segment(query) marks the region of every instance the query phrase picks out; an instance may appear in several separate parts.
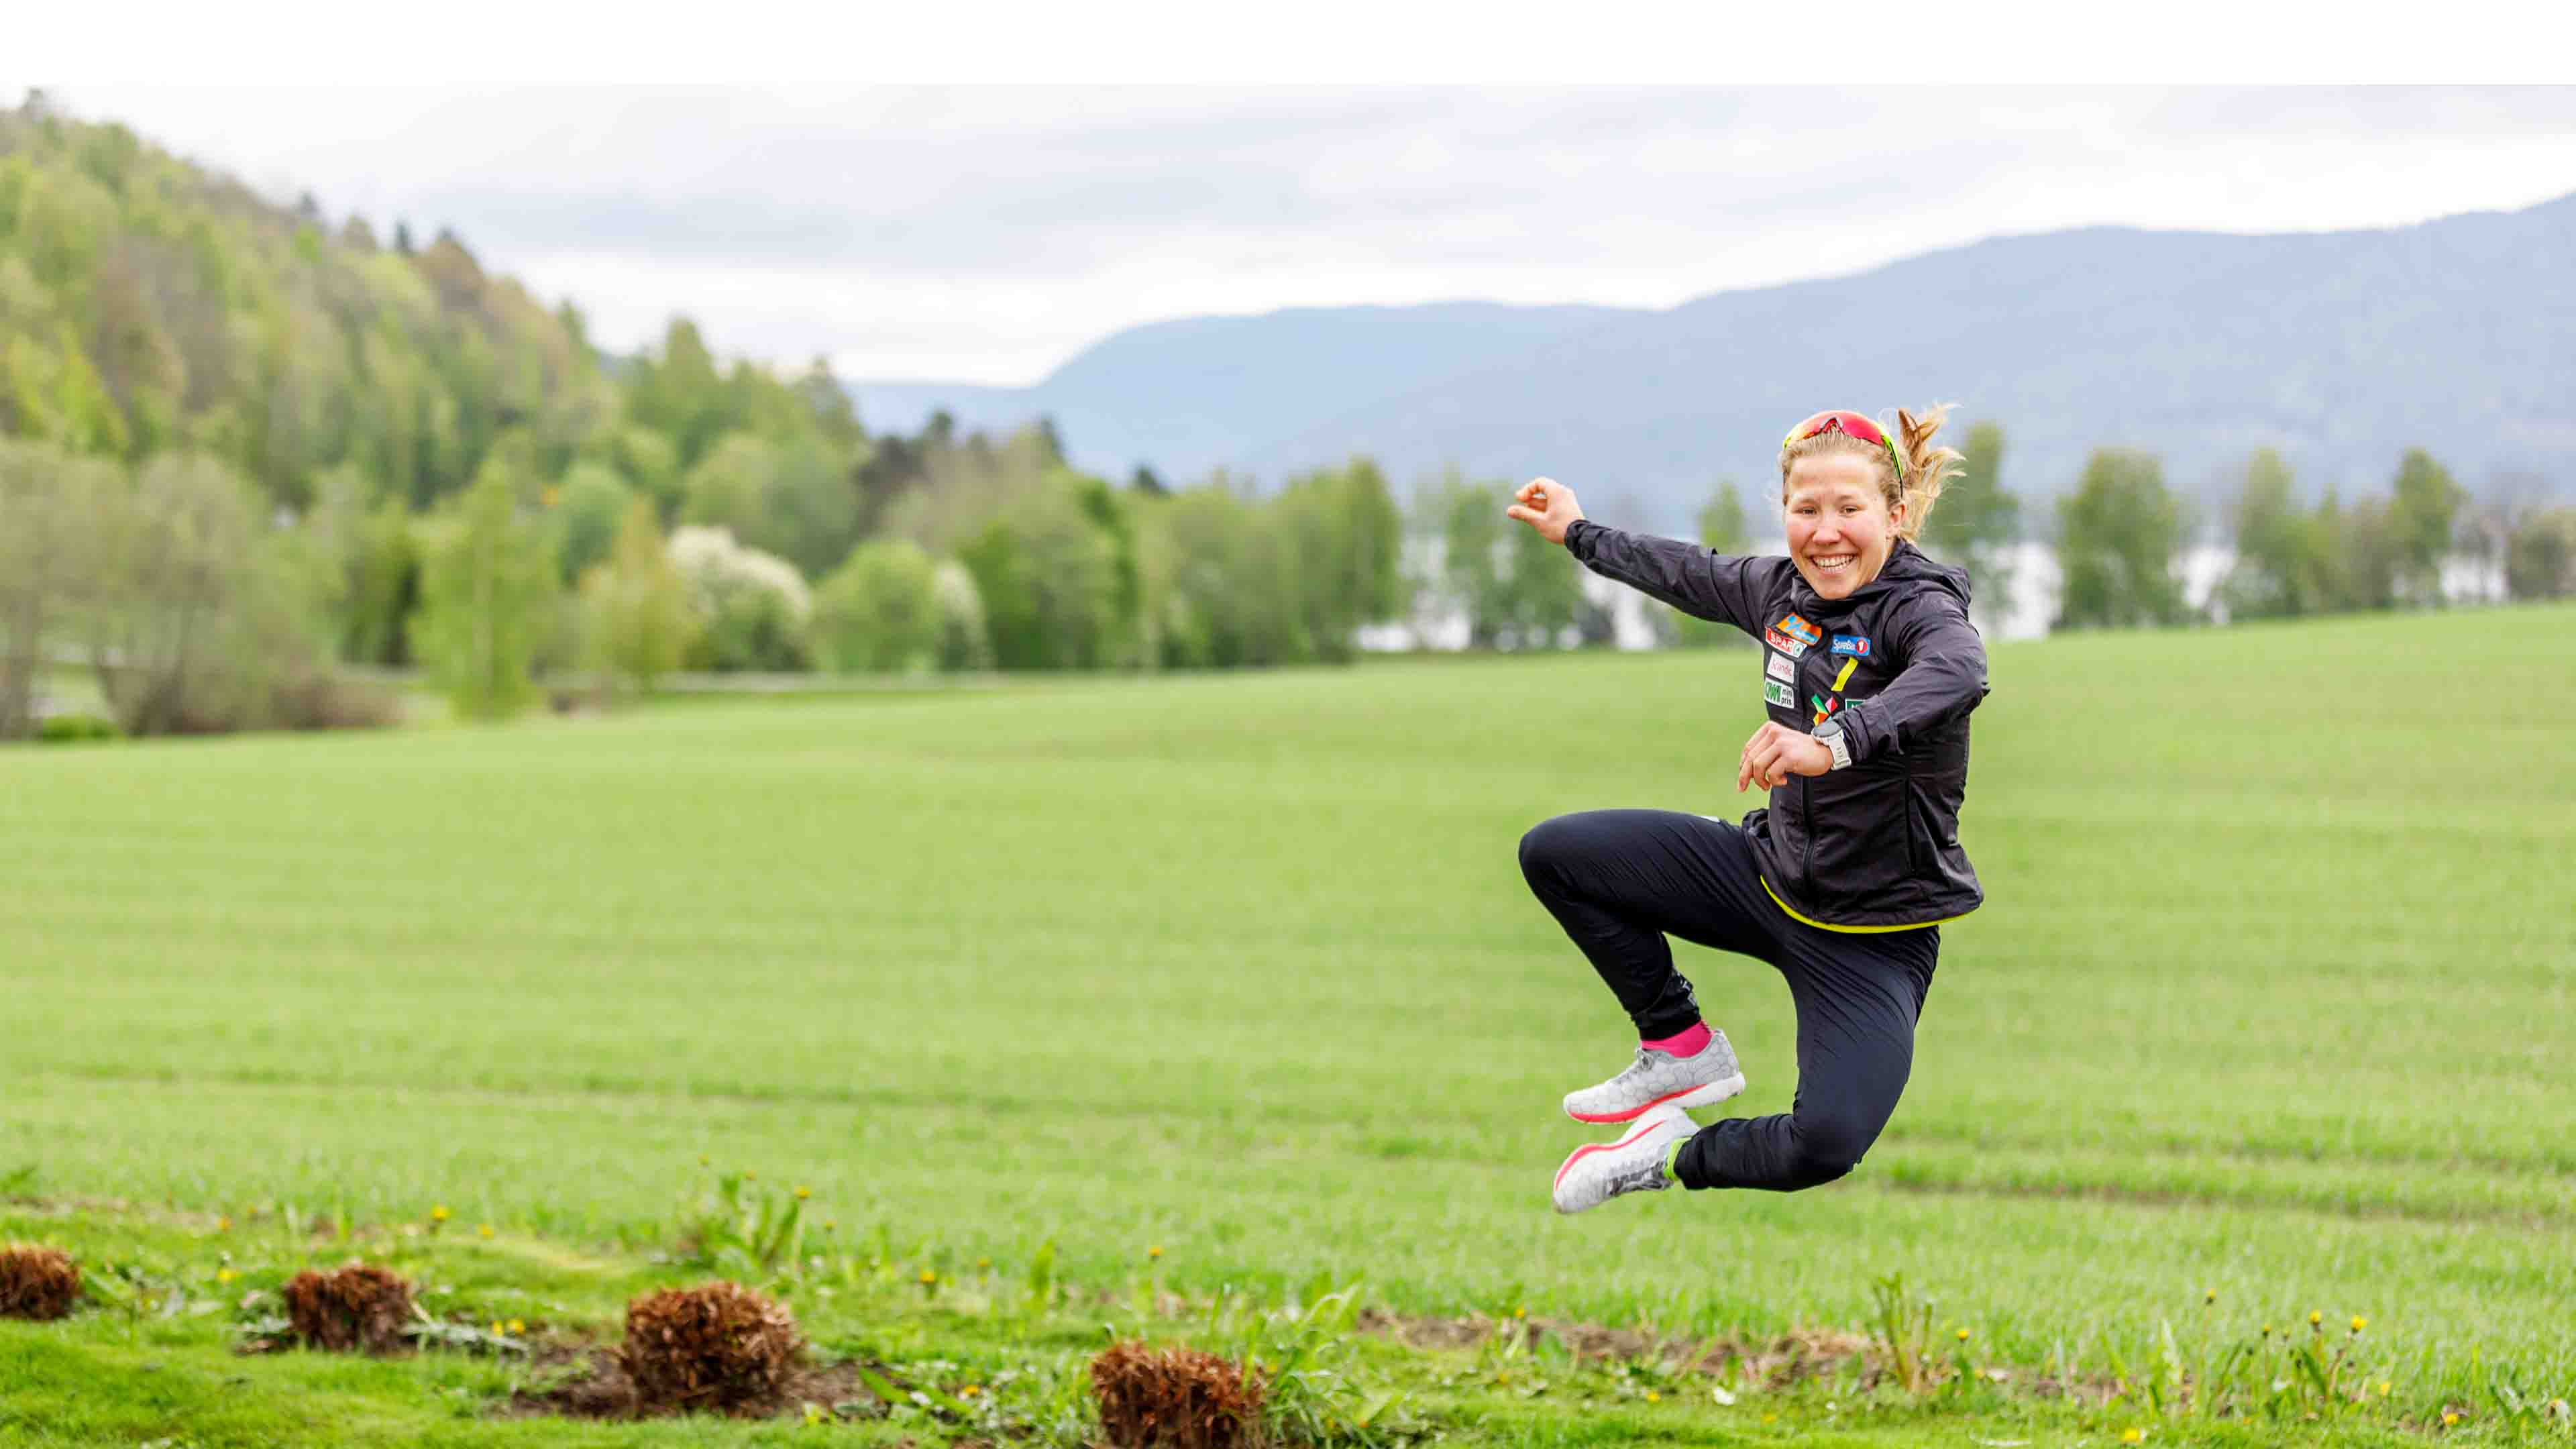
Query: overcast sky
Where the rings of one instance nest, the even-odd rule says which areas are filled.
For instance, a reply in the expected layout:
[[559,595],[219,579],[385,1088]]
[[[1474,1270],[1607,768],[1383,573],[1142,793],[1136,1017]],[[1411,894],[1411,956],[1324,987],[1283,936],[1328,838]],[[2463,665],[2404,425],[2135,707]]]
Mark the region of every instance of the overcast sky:
[[654,88],[535,90],[204,88],[68,84],[51,93],[77,115],[115,119],[286,201],[310,189],[331,216],[456,230],[486,264],[581,306],[603,346],[645,344],[675,311],[695,316],[719,350],[795,364],[820,353],[848,378],[1031,383],[1088,342],[1137,322],[1201,313],[1469,298],[1664,306],[1708,292],[1853,270],[1981,236],[2092,224],[2269,231],[2401,225],[2463,210],[2519,208],[2576,190],[2576,89],[1713,89],[871,88],[840,93]]

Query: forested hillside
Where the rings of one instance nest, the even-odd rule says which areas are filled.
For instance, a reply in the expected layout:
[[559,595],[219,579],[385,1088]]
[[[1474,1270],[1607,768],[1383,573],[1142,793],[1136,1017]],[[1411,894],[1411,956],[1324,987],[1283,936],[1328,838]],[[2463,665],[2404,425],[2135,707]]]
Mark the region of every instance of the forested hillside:
[[532,679],[614,676],[642,686],[676,667],[762,670],[1219,666],[1350,658],[1358,625],[1401,611],[1397,512],[1382,478],[1365,463],[1314,470],[1257,498],[1220,480],[1176,492],[1149,478],[1121,488],[1070,468],[1051,424],[987,436],[935,418],[912,435],[869,435],[840,384],[821,363],[791,375],[718,353],[684,317],[645,355],[604,366],[572,305],[549,308],[444,232],[421,244],[404,222],[328,217],[313,199],[282,208],[113,124],[76,120],[34,98],[0,117],[0,736],[27,731],[47,712],[37,684],[47,663],[86,658],[121,729],[154,732],[381,714],[334,680],[331,662],[430,666],[469,712],[507,712],[532,693]]

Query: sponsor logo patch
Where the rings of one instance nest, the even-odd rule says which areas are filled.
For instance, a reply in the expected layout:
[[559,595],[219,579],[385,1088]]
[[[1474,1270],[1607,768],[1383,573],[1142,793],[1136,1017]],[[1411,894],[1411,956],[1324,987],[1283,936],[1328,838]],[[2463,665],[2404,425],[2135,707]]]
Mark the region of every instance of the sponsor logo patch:
[[1764,680],[1764,696],[1768,704],[1785,708],[1795,708],[1794,693],[1790,686],[1777,680],[1768,679]]
[[1862,658],[1870,657],[1873,643],[1869,637],[1836,635],[1831,639],[1830,652],[1834,654]]
[[1773,649],[1777,650],[1793,659],[1802,657],[1809,645],[1788,637],[1775,628],[1766,631],[1766,643]]
[[1795,670],[1792,660],[1789,656],[1774,652],[1767,654],[1766,673],[1770,678],[1786,682],[1794,682]]
[[1817,644],[1822,638],[1821,630],[1795,613],[1787,613],[1773,628],[1809,646]]

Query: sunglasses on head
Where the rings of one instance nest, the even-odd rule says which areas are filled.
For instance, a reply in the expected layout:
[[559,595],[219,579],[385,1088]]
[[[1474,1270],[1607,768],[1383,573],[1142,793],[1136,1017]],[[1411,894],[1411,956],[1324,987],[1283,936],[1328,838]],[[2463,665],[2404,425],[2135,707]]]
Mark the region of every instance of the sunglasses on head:
[[1905,472],[1904,460],[1893,438],[1873,420],[1862,414],[1846,410],[1829,410],[1812,415],[1792,429],[1783,441],[1783,448],[1830,431],[1838,431],[1865,443],[1883,447],[1888,453],[1898,482],[1902,483]]

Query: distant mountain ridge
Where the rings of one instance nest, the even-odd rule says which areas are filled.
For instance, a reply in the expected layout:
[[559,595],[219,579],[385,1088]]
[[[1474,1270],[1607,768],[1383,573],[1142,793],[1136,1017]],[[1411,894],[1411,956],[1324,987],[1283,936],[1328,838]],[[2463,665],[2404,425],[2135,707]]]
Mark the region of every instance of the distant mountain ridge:
[[1961,421],[1995,418],[2008,429],[2005,485],[2029,497],[2062,492],[2093,446],[2133,446],[2160,453],[2177,488],[2211,493],[2254,447],[2279,448],[2311,491],[2382,492],[2405,447],[2424,445],[2474,488],[2505,472],[2536,474],[2562,493],[2576,422],[2576,194],[2519,211],[2467,213],[2403,228],[2255,235],[2103,227],[1997,238],[1915,256],[1854,275],[1712,294],[1662,311],[1462,303],[1316,310],[1156,323],[1112,335],[1025,390],[861,383],[852,387],[870,427],[907,426],[943,404],[966,426],[1000,428],[1049,414],[1082,466],[1122,476],[1139,461],[1180,482],[1226,466],[1268,480],[1365,452],[1403,483],[1452,462],[1477,476],[1553,475],[1640,507],[1651,526],[1680,527],[1716,477],[1761,478],[1783,426],[1815,408],[1958,402]]

